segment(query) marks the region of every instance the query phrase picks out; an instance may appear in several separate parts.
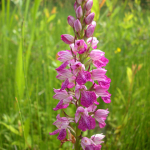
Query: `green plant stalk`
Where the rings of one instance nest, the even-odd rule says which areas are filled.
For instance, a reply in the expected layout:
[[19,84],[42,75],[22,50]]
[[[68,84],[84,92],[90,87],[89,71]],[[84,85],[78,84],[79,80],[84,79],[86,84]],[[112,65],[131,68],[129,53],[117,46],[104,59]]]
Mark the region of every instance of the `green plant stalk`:
[[78,122],[76,125],[76,137],[75,150],[80,150],[80,142],[79,144],[80,140],[81,131],[78,127]]

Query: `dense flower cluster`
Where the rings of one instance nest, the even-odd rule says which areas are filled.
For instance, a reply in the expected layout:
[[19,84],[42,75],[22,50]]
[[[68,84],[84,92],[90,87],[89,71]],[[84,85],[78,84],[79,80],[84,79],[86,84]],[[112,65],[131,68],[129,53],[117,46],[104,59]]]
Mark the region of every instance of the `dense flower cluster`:
[[[100,105],[96,98],[100,97],[106,104],[111,102],[110,98],[111,94],[108,91],[110,84],[111,80],[105,75],[107,70],[103,68],[108,63],[108,59],[105,57],[105,53],[102,51],[97,49],[97,45],[99,41],[93,35],[96,25],[96,21],[93,21],[94,17],[94,13],[91,13],[91,9],[93,4],[93,0],[76,0],[74,7],[76,14],[76,20],[73,16],[68,16],[67,20],[69,25],[74,29],[75,36],[64,34],[60,37],[62,41],[69,45],[70,50],[66,50],[58,52],[58,60],[62,62],[62,65],[57,68],[56,70],[58,74],[56,77],[63,82],[60,89],[54,89],[55,94],[52,98],[60,100],[54,109],[55,112],[61,108],[66,116],[61,118],[60,115],[57,115],[57,120],[53,123],[58,129],[49,134],[52,135],[59,133],[57,139],[62,141],[66,139],[67,133],[70,138],[66,141],[72,141],[70,134],[74,137],[75,141],[74,142],[76,150],[79,149],[80,145],[82,146],[83,150],[100,150],[102,141],[101,141],[104,137],[104,135],[100,134],[93,135],[90,139],[82,136],[82,131],[90,130],[96,128],[96,122],[98,122],[100,128],[104,128],[106,124],[105,121],[109,112],[108,110],[101,109],[97,109],[97,105]],[[76,107],[75,117],[70,117],[64,110],[71,104]],[[76,131],[73,127],[72,123],[76,124]]]

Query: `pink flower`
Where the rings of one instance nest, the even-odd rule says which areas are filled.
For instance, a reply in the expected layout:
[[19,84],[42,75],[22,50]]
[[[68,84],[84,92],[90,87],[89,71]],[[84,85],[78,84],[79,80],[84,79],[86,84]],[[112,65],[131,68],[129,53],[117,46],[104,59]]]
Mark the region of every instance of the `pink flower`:
[[83,85],[84,84],[91,79],[91,75],[90,72],[86,71],[80,71],[77,76],[76,81],[79,85]]
[[76,51],[80,54],[82,54],[87,50],[87,46],[84,40],[76,40],[75,42],[75,46],[74,47]]
[[72,60],[73,58],[72,54],[70,50],[65,50],[67,51],[62,51],[58,52],[58,56],[59,56],[58,60],[62,62],[64,62]]
[[90,55],[89,55],[92,60],[98,60],[103,56],[104,56],[105,53],[103,51],[95,49],[96,50],[92,50],[90,53]]
[[87,42],[89,46],[90,44],[92,48],[95,49],[97,48],[97,45],[99,41],[98,41],[96,37],[91,37],[87,39]]
[[71,119],[69,119],[65,117],[60,117],[59,113],[56,118],[58,119],[52,124],[55,125],[58,129],[54,131],[51,133],[48,134],[53,135],[54,135],[58,133],[59,133],[59,136],[57,138],[58,140],[62,140],[65,139],[67,132],[66,134],[66,129],[69,128],[69,123],[74,121]]
[[95,67],[100,68],[106,66],[107,62],[108,64],[108,58],[107,60],[104,56],[105,53],[99,50],[93,50],[92,52],[91,50],[90,57],[93,61]]
[[89,130],[94,129],[96,125],[95,121],[94,117],[93,119],[90,115],[89,116],[87,110],[82,107],[78,107],[75,115],[75,119],[76,123],[77,123],[79,119],[79,123],[78,128],[82,130],[82,131],[86,131],[88,129]]
[[73,74],[76,75],[81,71],[85,70],[85,68],[84,64],[83,64],[80,62],[76,61],[71,67],[73,71]]
[[56,93],[53,97],[55,99],[57,99],[61,101],[62,99],[64,104],[69,104],[72,100],[73,99],[72,95],[69,94],[66,90],[54,89],[55,94]]
[[105,122],[106,118],[108,115],[109,111],[107,110],[99,109],[94,113],[94,117],[99,123],[99,127],[101,128],[105,127],[106,123]]
[[100,141],[106,136],[102,134],[97,134],[92,136],[91,135],[91,139],[94,143],[96,145],[103,143],[104,143],[104,141]]
[[91,78],[94,80],[96,80],[100,81],[104,79],[104,76],[107,70],[106,70],[103,68],[97,68],[99,69],[95,69],[91,71]]
[[84,150],[100,150],[101,149],[101,145],[100,144],[104,142],[102,141],[101,141],[105,136],[101,134],[97,134],[92,136],[91,137],[90,139],[86,137],[83,137],[81,140],[81,145],[83,149]]

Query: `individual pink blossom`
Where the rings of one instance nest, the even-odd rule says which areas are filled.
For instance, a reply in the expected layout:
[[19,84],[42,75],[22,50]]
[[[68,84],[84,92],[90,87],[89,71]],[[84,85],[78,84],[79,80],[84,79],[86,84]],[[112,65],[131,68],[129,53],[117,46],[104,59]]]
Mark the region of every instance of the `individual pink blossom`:
[[97,68],[99,69],[95,69],[91,71],[91,77],[93,80],[97,80],[100,81],[104,79],[104,76],[107,71],[108,70],[106,70],[103,68]]
[[92,50],[90,53],[89,57],[93,60],[98,60],[103,56],[104,56],[105,53],[103,51],[95,49],[96,50]]
[[87,42],[89,46],[90,44],[92,48],[95,49],[97,48],[97,45],[99,41],[98,41],[96,37],[91,37],[87,39]]
[[66,90],[54,89],[55,94],[56,93],[53,97],[55,99],[62,100],[66,103],[68,103],[73,99],[72,95],[69,94]]
[[56,118],[58,119],[52,124],[55,125],[58,129],[54,131],[51,133],[48,134],[53,135],[54,135],[58,133],[59,133],[58,137],[57,138],[58,140],[62,140],[65,139],[66,135],[67,135],[66,130],[68,127],[69,129],[69,123],[74,121],[65,117],[60,117],[59,113]]
[[99,123],[99,127],[101,128],[105,127],[106,123],[105,122],[106,118],[108,115],[109,111],[107,110],[99,109],[94,113],[94,117]]
[[79,85],[83,85],[84,84],[91,79],[91,75],[90,72],[86,71],[80,71],[77,76],[76,81]]
[[76,40],[75,43],[74,47],[75,51],[79,53],[79,54],[83,54],[87,49],[87,45],[84,40]]
[[102,141],[101,141],[105,136],[101,134],[97,134],[92,136],[91,137],[90,139],[86,137],[83,137],[81,140],[81,145],[83,149],[84,150],[100,150],[101,149],[101,145],[100,144],[104,142]]
[[82,131],[86,131],[88,129],[89,130],[94,129],[96,125],[95,121],[94,117],[93,119],[90,115],[89,116],[87,110],[82,107],[78,107],[75,115],[75,120],[77,124],[78,120],[79,122],[78,128],[82,130]]
[[106,136],[102,134],[97,134],[92,136],[91,135],[91,139],[94,143],[96,145],[103,143],[105,142],[101,140]]
[[72,70],[74,75],[76,75],[81,71],[85,70],[85,68],[84,64],[83,64],[80,62],[76,61],[72,66],[71,64],[71,68]]
[[73,58],[72,54],[70,50],[65,50],[67,51],[62,51],[58,52],[58,56],[59,56],[58,60],[62,62],[71,61]]

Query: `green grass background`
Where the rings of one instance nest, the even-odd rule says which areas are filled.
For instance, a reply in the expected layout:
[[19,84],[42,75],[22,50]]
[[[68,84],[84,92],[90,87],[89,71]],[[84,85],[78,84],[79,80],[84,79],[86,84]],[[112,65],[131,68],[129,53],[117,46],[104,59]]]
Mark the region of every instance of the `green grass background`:
[[[61,82],[55,78],[56,74],[55,68],[62,64],[57,61],[57,52],[61,50],[65,50],[70,47],[63,43],[60,39],[61,34],[73,34],[72,28],[67,23],[67,15],[75,16],[73,8],[73,1],[61,0],[52,1],[32,0],[19,1],[1,0],[0,17],[0,150],[40,150],[63,149],[72,150],[72,143],[66,142],[60,149],[60,141],[56,140],[57,136],[49,136],[49,133],[56,129],[52,124],[55,120],[57,114],[62,111],[54,112],[53,109],[59,101],[52,98],[54,94],[53,88],[60,88]],[[107,67],[107,76],[112,80],[109,92],[112,94],[111,98],[112,102],[109,104],[105,104],[100,100],[100,104],[99,108],[103,109],[108,108],[110,112],[107,121],[107,126],[102,130],[97,127],[95,130],[83,133],[88,137],[96,133],[104,133],[106,136],[105,141],[102,145],[102,150],[149,150],[150,148],[150,58],[150,19],[149,2],[145,7],[141,7],[139,0],[131,1],[127,0],[123,2],[118,0],[111,1],[107,0],[105,4],[100,10],[97,0],[95,0],[93,10],[96,14],[96,18],[97,26],[94,35],[99,41],[98,48],[104,51],[106,56],[109,60]],[[74,113],[74,108],[71,108],[66,111],[72,114]]]

